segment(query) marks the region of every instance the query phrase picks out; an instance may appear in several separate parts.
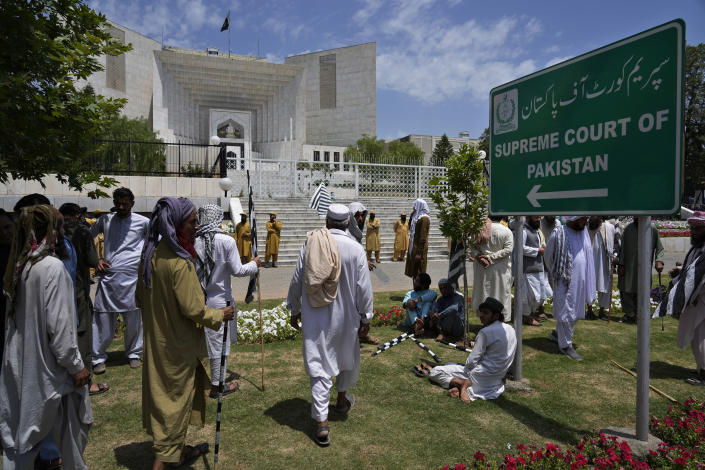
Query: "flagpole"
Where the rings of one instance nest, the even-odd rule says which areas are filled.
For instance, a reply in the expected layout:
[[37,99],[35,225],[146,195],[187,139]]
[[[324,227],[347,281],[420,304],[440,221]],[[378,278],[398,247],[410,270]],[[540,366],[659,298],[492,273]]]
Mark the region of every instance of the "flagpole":
[[230,24],[230,20],[229,22],[230,16],[230,11],[229,9],[228,16],[228,58],[230,58],[230,53],[231,49],[230,42],[230,30],[231,32]]

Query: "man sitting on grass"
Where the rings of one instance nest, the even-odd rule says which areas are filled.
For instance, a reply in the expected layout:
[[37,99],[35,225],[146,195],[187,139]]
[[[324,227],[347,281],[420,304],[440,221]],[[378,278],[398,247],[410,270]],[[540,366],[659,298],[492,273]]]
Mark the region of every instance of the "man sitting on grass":
[[502,311],[504,307],[500,301],[488,296],[485,301],[479,306],[478,315],[483,327],[478,333],[475,342],[475,346],[468,358],[465,365],[452,364],[430,368],[429,364],[423,363],[420,367],[426,372],[429,379],[433,382],[449,390],[450,396],[459,398],[466,403],[479,398],[484,400],[497,399],[504,391],[503,379],[512,363],[517,343],[515,332],[512,326],[503,323]]
[[438,284],[441,295],[433,304],[431,311],[433,312],[430,317],[430,324],[436,324],[437,340],[444,340],[455,341],[463,339],[465,320],[465,304],[463,296],[454,290],[452,285],[446,278],[442,278]]
[[403,300],[402,307],[406,309],[406,317],[402,325],[403,327],[412,328],[416,336],[423,336],[427,328],[436,329],[438,322],[438,317],[432,325],[429,316],[429,312],[437,295],[435,291],[430,289],[431,279],[427,273],[419,273],[413,279],[414,290],[408,291]]

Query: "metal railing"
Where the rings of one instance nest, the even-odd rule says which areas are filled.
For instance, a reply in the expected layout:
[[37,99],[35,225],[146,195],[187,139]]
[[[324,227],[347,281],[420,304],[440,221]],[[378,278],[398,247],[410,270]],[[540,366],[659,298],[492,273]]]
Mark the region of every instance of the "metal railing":
[[222,147],[217,146],[197,144],[120,140],[94,140],[95,147],[88,160],[84,165],[86,169],[97,170],[104,174],[115,174],[177,176],[206,177],[218,177],[221,173],[219,155]]

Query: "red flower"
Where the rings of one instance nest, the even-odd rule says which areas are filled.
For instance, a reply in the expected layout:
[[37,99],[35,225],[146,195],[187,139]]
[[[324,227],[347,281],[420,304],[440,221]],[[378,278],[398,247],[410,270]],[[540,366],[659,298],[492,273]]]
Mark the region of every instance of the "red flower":
[[480,451],[476,451],[473,456],[475,460],[480,461],[484,461],[485,459],[485,454]]

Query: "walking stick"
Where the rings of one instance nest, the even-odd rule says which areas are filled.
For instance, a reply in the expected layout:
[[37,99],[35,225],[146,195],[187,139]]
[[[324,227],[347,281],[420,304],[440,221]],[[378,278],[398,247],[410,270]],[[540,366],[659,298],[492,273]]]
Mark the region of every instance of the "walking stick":
[[258,270],[257,277],[257,283],[258,303],[260,323],[261,349],[261,386],[263,392],[265,388],[264,381],[264,348],[263,327],[262,308],[262,304],[260,284],[260,276]]
[[419,347],[427,352],[431,355],[435,362],[440,363],[441,361],[438,356],[434,353],[426,346],[412,335],[410,337]]
[[[676,399],[665,393],[649,383],[649,388],[656,393],[667,399],[673,403],[679,403]],[[615,366],[631,375],[636,378],[637,374],[630,370],[624,367],[612,359],[611,361]]]
[[610,270],[610,282],[609,286],[610,290],[609,299],[608,317],[607,321],[609,325],[611,320],[612,308],[613,286],[614,269],[614,265],[611,265]]
[[[227,356],[226,352],[227,348],[228,328],[228,322],[224,320],[224,326],[222,346],[221,352],[220,373],[218,392],[217,417],[216,424],[216,433],[214,449],[214,470],[217,470],[219,458],[219,450],[220,432],[221,416],[223,392],[226,370],[226,360]],[[226,305],[230,307],[230,301],[226,301]]]
[[445,345],[450,348],[469,353],[472,353],[472,350],[455,344],[445,340],[440,340],[436,339],[435,341]]
[[383,352],[392,347],[397,345],[406,340],[412,337],[406,333],[398,337],[383,344],[382,346],[378,347],[378,350],[372,354],[373,357]]

